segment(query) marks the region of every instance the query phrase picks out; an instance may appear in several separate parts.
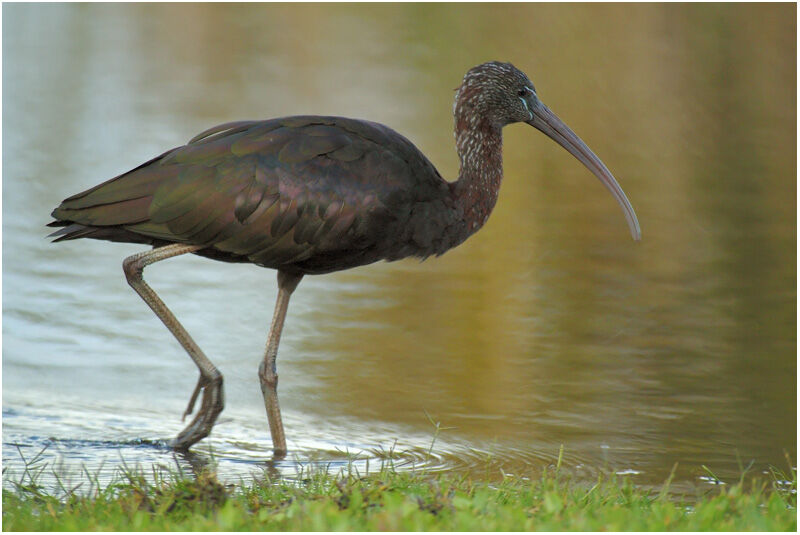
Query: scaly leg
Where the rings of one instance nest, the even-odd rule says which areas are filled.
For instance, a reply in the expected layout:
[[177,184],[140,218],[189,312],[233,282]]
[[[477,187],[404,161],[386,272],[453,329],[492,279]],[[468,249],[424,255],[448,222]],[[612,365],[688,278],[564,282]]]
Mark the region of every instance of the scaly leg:
[[184,416],[191,413],[198,395],[202,390],[203,394],[200,409],[193,420],[171,443],[176,450],[186,450],[209,434],[218,416],[224,408],[223,378],[220,372],[206,356],[164,303],[143,279],[142,274],[144,267],[158,261],[199,250],[203,246],[178,244],[171,244],[130,256],[124,260],[123,267],[128,283],[142,298],[161,320],[187,352],[199,369],[200,376]]
[[277,393],[278,376],[276,372],[276,357],[290,297],[302,278],[302,275],[291,275],[279,270],[278,275],[278,285],[279,289],[273,318],[269,334],[264,358],[259,367],[259,377],[273,443],[274,457],[283,458],[287,453],[286,443],[278,400]]

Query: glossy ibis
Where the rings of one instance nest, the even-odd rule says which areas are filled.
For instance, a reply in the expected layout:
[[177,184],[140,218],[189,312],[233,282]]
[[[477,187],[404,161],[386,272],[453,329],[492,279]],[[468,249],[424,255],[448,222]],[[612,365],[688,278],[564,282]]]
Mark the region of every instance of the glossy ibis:
[[145,266],[187,252],[226,262],[246,262],[277,270],[278,296],[264,356],[258,371],[276,457],[286,455],[286,445],[277,395],[276,355],[290,297],[304,275],[329,273],[384,260],[440,255],[463,242],[486,222],[496,202],[502,177],[502,127],[520,121],[539,129],[571,153],[602,181],[622,207],[634,240],[641,238],[635,211],[609,170],[592,151],[540,101],[529,77],[509,63],[489,62],[469,69],[456,93],[454,107],[456,148],[461,164],[457,181],[445,181],[430,161],[406,138],[382,124],[340,117],[296,116],[259,121],[237,121],[216,126],[132,170],[67,199],[52,212],[55,241],[86,238],[147,244],[153,249],[125,258],[123,266],[127,280],[184,347],[199,369],[200,376],[183,417],[191,413],[201,392],[201,407],[190,424],[172,441],[175,448],[183,451],[209,434],[224,405],[223,377],[141,275]]

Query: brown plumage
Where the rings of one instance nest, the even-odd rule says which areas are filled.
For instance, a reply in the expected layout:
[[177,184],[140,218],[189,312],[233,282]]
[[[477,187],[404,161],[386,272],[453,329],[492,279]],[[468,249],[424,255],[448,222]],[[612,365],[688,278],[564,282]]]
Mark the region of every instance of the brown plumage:
[[222,261],[251,263],[279,271],[279,296],[267,351],[259,373],[277,456],[286,452],[276,390],[275,356],[289,296],[304,275],[326,273],[385,260],[439,255],[461,243],[485,223],[495,204],[502,177],[502,127],[513,122],[526,122],[543,131],[583,162],[607,186],[623,208],[635,240],[639,237],[638,221],[622,190],[599,159],[539,101],[528,76],[507,63],[490,62],[469,70],[457,92],[454,107],[456,145],[462,166],[457,181],[446,182],[426,157],[406,138],[382,124],[338,117],[300,116],[222,124],[199,134],[186,145],[172,149],[130,171],[63,201],[53,212],[56,241],[85,238],[148,244],[156,249],[125,260],[127,279],[182,343],[202,373],[186,414],[191,413],[196,397],[203,391],[203,406],[195,419],[174,443],[183,450],[207,435],[223,406],[222,377],[141,277],[143,268],[150,263],[179,254],[192,253]]
[[[57,234],[62,239],[85,237],[154,244],[179,243],[205,245],[196,253],[225,261],[246,262],[300,274],[318,274],[374,262],[383,257],[394,259],[412,255],[425,256],[446,250],[447,246],[425,229],[412,227],[409,222],[430,203],[442,202],[449,187],[426,158],[406,139],[383,125],[343,118],[306,116],[237,123],[212,128],[181,147],[172,150],[131,171],[65,201],[52,213],[58,224],[70,224]],[[453,222],[442,216],[435,222],[443,226]],[[416,227],[432,224],[423,220]]]

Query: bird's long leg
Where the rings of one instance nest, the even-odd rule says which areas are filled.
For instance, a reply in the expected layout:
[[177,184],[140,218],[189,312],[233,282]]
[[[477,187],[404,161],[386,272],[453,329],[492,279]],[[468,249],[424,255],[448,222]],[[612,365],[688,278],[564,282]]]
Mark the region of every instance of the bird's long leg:
[[274,457],[279,458],[284,457],[287,451],[285,438],[277,393],[278,376],[276,372],[276,357],[290,297],[302,278],[302,275],[291,275],[279,270],[278,275],[278,285],[279,289],[274,313],[270,329],[264,358],[259,367],[259,377],[273,443]]
[[161,320],[187,352],[199,369],[200,376],[184,416],[191,413],[201,390],[203,394],[200,409],[192,421],[176,438],[171,444],[175,449],[186,450],[200,440],[208,436],[218,416],[224,408],[223,378],[220,372],[202,351],[164,303],[143,279],[142,274],[144,267],[158,261],[199,250],[202,246],[178,244],[171,244],[133,255],[124,260],[123,267],[128,283],[142,298]]

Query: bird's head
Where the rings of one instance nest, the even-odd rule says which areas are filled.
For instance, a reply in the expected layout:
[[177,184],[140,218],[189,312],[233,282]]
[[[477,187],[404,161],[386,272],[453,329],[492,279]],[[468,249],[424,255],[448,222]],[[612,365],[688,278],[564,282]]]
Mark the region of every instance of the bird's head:
[[488,127],[499,129],[508,124],[523,122],[536,128],[555,141],[587,167],[609,190],[622,208],[634,240],[641,240],[641,232],[637,217],[625,194],[609,170],[603,163],[576,134],[540,101],[534,86],[527,75],[509,63],[488,62],[472,68],[465,75],[456,93],[454,108],[457,129],[479,128],[478,122],[488,121]]
[[456,95],[455,104],[457,110],[475,115],[490,121],[494,126],[501,127],[511,123],[528,121],[531,117],[530,99],[535,97],[535,90],[533,84],[525,74],[510,63],[488,62],[472,68],[465,75]]

